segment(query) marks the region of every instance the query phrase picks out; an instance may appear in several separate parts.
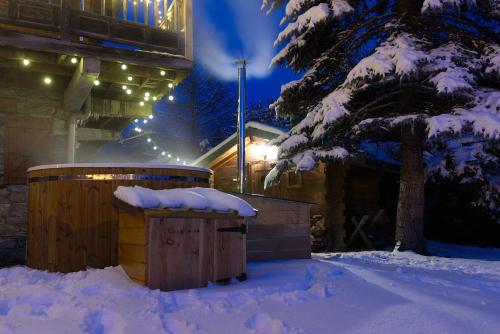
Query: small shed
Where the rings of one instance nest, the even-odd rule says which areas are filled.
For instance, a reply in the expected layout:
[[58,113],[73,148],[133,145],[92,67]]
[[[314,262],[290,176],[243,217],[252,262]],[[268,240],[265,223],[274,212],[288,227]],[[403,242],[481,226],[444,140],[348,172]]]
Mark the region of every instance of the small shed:
[[[205,287],[210,282],[229,282],[231,278],[246,280],[246,247],[247,221],[248,210],[216,210],[220,204],[233,208],[242,205],[230,205],[242,200],[230,195],[220,193],[212,189],[205,191],[207,202],[194,209],[185,204],[177,208],[156,208],[157,204],[148,199],[141,204],[130,199],[135,189],[121,187],[115,192],[114,203],[119,212],[118,247],[118,262],[125,270],[131,279],[150,288],[167,291]],[[170,192],[174,201],[179,205],[186,196],[197,197],[198,188],[193,189],[176,189]],[[253,208],[245,202],[252,215],[256,215]],[[156,197],[158,192],[149,191]],[[142,188],[141,192],[150,190]],[[139,194],[143,198],[149,196]],[[213,195],[218,196],[215,200]]]
[[[260,212],[275,199],[312,203],[309,209],[309,220],[313,251],[334,248],[338,250],[384,248],[388,242],[393,242],[397,200],[399,167],[382,154],[382,148],[366,145],[367,154],[358,156],[347,161],[328,164],[319,163],[317,167],[310,171],[298,173],[292,168],[284,173],[278,185],[264,189],[264,181],[266,176],[273,167],[277,157],[277,148],[268,145],[269,141],[285,133],[283,130],[255,122],[247,122],[246,127],[246,178],[247,182],[246,189],[253,194],[267,197],[254,205]],[[217,189],[229,192],[237,190],[237,135],[233,134],[211,150],[197,159],[192,165],[213,169],[213,186]],[[287,215],[275,217],[273,224],[285,226],[290,225]],[[293,247],[301,248],[302,239]],[[293,252],[289,252],[289,256],[282,258],[291,258]]]

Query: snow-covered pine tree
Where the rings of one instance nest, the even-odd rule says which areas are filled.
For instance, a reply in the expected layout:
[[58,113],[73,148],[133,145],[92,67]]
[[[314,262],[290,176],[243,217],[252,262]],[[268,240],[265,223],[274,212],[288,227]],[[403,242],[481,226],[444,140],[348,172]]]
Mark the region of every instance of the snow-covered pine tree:
[[398,204],[396,241],[399,248],[425,252],[423,235],[424,179],[423,151],[426,143],[449,133],[459,134],[466,130],[490,140],[498,141],[500,137],[500,56],[499,35],[500,0],[263,0],[262,8],[271,11],[286,4],[285,15],[281,23],[285,27],[277,38],[276,45],[284,45],[273,61],[273,65],[285,65],[302,74],[301,79],[283,85],[280,98],[272,105],[278,116],[290,116],[296,125],[285,135],[275,141],[280,145],[279,160],[266,179],[267,186],[278,181],[281,173],[294,164],[298,172],[314,168],[318,161],[329,161],[346,158],[355,152],[360,141],[368,139],[400,141],[401,145],[400,191]]

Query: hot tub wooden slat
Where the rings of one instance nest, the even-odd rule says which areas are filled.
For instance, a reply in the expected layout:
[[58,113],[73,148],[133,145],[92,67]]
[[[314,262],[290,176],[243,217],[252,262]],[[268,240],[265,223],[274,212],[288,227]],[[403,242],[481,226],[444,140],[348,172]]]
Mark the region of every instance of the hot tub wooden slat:
[[[81,167],[69,168],[65,167],[29,171],[28,177],[33,178],[29,185],[28,244],[27,262],[30,267],[49,271],[68,272],[83,270],[88,267],[101,268],[118,265],[118,215],[112,204],[113,192],[119,186],[129,186],[138,185],[154,189],[161,189],[191,187],[208,187],[209,183],[202,181],[211,178],[211,173],[197,170],[148,168],[125,168]],[[191,182],[181,179],[171,179],[167,181],[157,180],[96,180],[56,179],[62,175],[97,175],[95,174],[118,175],[165,175],[187,177]]]

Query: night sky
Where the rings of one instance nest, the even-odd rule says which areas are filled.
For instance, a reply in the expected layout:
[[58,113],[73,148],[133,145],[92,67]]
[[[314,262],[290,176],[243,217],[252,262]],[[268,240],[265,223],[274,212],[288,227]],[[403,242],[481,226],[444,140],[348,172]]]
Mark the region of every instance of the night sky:
[[[278,97],[281,85],[294,79],[295,75],[289,70],[281,67],[267,70],[271,59],[278,50],[273,48],[273,42],[279,31],[279,23],[283,15],[282,11],[268,15],[260,10],[261,0],[199,0],[193,2],[194,8],[194,21],[196,66],[200,66],[217,76],[213,71],[213,66],[206,66],[206,59],[215,58],[210,62],[216,64],[216,71],[223,71],[228,70],[236,75],[236,67],[231,68],[230,62],[244,56],[250,59],[248,87],[248,104],[261,100],[274,99]],[[224,62],[220,59],[228,56],[230,59]],[[223,55],[218,53],[222,51]],[[255,69],[251,66],[259,68]]]

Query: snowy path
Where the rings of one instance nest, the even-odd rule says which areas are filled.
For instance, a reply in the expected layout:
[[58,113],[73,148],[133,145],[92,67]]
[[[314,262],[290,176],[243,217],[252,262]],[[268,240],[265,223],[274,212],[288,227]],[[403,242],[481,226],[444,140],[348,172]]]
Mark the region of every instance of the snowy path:
[[212,286],[204,289],[167,293],[151,290],[130,283],[119,267],[62,275],[31,270],[21,267],[0,270],[0,334],[22,334],[89,333],[93,334],[156,333],[186,334],[191,333],[225,334],[240,333],[434,333],[500,333],[500,262],[469,259],[428,258],[409,253],[395,255],[387,252],[362,252],[364,253],[323,254],[312,260],[282,261],[249,265],[249,281],[226,286]]

